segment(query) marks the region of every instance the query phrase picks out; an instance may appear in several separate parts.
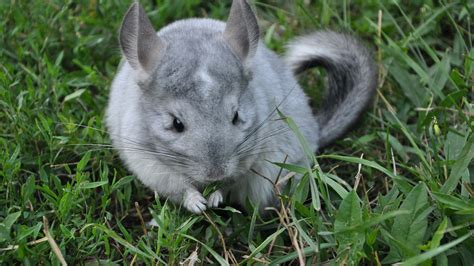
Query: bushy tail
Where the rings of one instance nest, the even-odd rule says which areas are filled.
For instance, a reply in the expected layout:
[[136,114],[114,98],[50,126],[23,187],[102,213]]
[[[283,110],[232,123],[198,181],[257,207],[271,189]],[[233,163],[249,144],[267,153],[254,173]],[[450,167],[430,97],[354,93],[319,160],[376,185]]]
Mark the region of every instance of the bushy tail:
[[326,69],[328,78],[328,87],[322,105],[317,114],[317,119],[320,125],[320,136],[319,147],[327,146],[337,139],[343,136],[357,120],[370,103],[377,85],[377,68],[367,49],[355,38],[349,35],[327,31],[321,31],[306,36],[298,37],[288,45],[286,60],[296,75],[307,69],[320,66]]

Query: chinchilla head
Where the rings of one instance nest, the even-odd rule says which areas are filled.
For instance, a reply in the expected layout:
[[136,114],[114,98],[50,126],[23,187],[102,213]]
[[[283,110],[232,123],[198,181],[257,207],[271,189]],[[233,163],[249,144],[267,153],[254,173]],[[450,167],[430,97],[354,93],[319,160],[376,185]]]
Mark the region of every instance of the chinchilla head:
[[136,1],[125,16],[120,32],[120,43],[124,56],[133,69],[134,77],[141,91],[142,114],[140,118],[143,122],[143,126],[158,160],[195,181],[205,183],[230,179],[238,174],[240,169],[247,168],[252,161],[248,140],[255,137],[251,134],[257,125],[257,114],[254,100],[249,92],[249,83],[252,77],[249,65],[257,49],[259,34],[256,17],[245,0],[235,0],[229,18],[224,30],[219,30],[208,25],[222,26],[218,22],[210,20],[190,20],[177,22],[165,28],[157,35],[143,9]]

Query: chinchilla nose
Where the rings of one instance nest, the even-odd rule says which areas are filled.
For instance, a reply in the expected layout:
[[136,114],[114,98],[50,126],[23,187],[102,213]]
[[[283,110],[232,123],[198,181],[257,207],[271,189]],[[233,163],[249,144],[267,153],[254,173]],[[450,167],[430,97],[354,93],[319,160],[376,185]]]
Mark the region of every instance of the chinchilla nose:
[[207,156],[208,162],[208,176],[209,178],[218,179],[225,176],[225,166],[226,156],[224,155],[225,149],[225,147],[219,142],[213,141],[215,142],[212,142],[208,143],[208,152]]

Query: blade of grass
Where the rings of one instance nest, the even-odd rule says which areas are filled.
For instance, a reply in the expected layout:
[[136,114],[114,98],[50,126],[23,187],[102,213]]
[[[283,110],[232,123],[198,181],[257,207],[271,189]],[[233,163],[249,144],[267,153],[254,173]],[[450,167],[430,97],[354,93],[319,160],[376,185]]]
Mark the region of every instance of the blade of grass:
[[440,246],[436,248],[420,254],[409,259],[401,263],[400,265],[417,265],[434,257],[452,248],[466,240],[472,236],[472,233],[469,233],[465,235],[456,239],[455,240],[448,243]]

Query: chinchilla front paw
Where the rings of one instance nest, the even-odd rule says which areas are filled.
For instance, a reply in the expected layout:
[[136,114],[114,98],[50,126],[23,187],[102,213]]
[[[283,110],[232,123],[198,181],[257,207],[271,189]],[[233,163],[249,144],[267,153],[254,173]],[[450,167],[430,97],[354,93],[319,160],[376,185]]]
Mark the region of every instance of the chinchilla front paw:
[[219,206],[223,201],[223,194],[221,190],[217,190],[209,195],[207,203],[207,207],[210,208],[215,208]]
[[183,205],[186,209],[193,213],[198,214],[200,214],[206,210],[206,206],[207,202],[200,192],[193,190],[195,191],[186,191],[184,196]]

